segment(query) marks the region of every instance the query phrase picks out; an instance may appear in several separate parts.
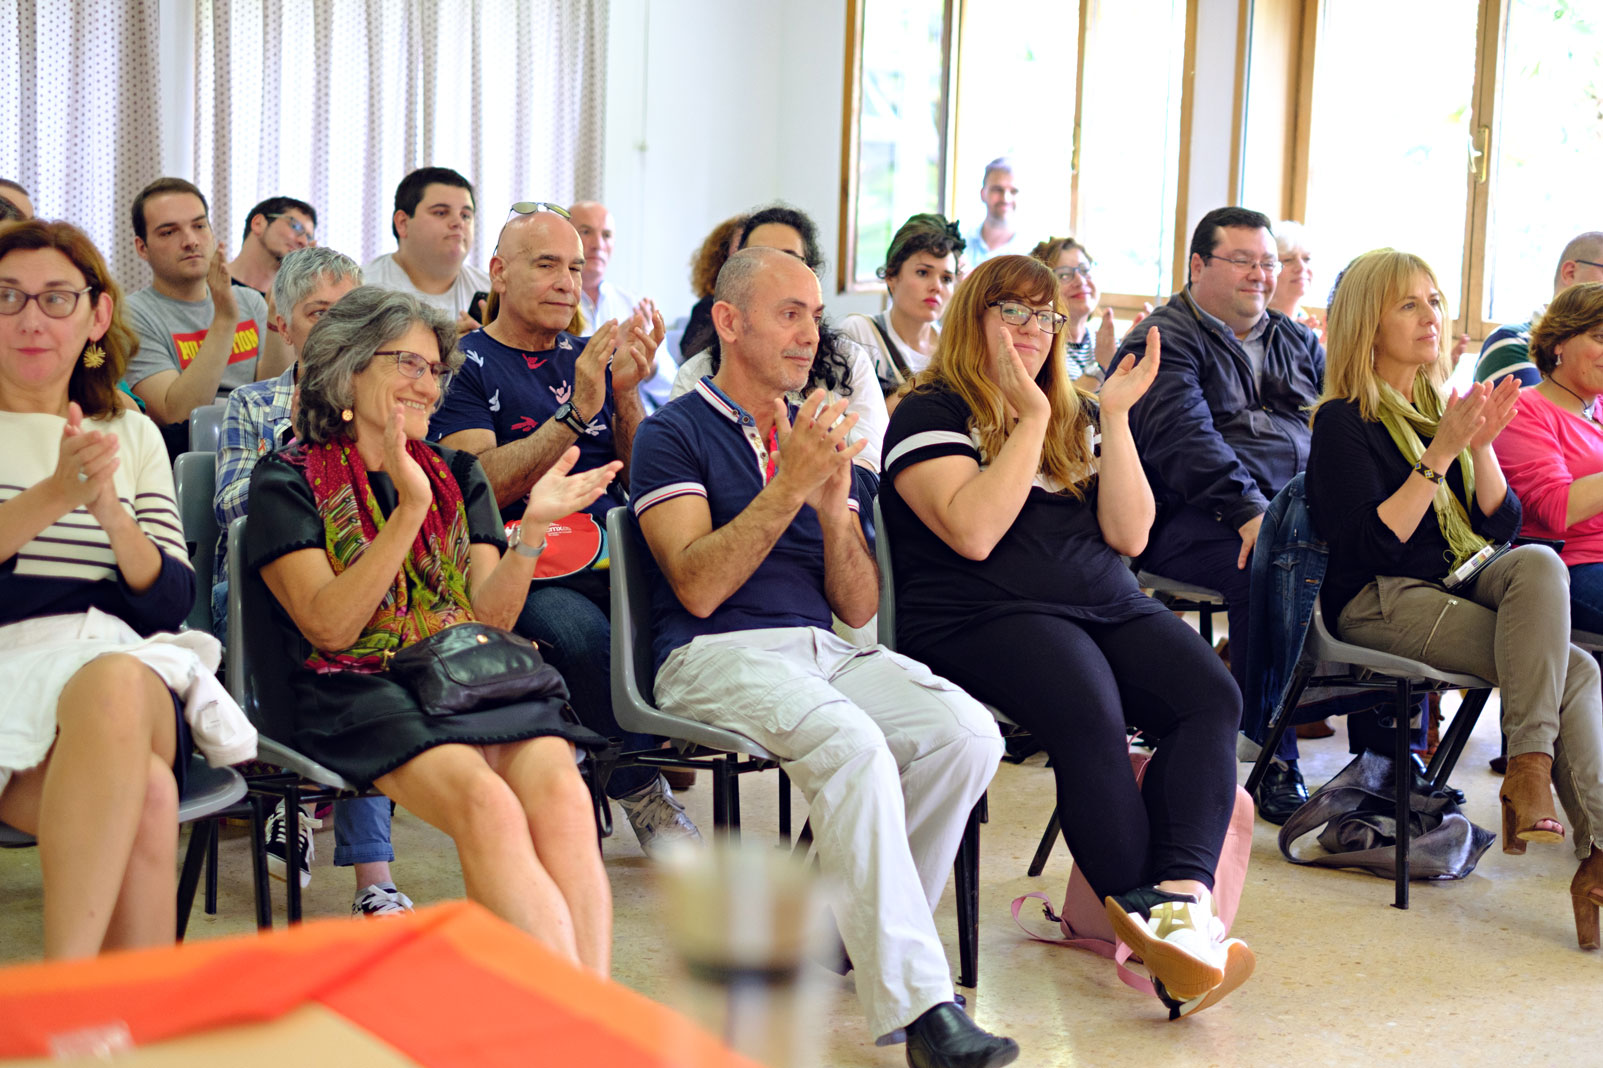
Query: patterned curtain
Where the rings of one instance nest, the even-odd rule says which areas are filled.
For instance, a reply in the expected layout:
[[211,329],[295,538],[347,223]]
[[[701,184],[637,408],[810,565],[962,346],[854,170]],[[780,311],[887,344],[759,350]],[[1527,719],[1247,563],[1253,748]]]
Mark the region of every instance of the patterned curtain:
[[113,275],[121,281],[148,278],[134,250],[128,209],[137,191],[160,172],[161,151],[159,94],[154,73],[158,67],[158,24],[156,3],[74,3],[57,0],[10,0],[0,4],[0,106],[0,175],[27,187],[41,218],[69,220],[84,229],[106,256]]
[[212,198],[212,218],[231,255],[237,251],[248,208],[271,195],[291,195],[311,203],[319,213],[318,240],[362,262],[396,247],[390,228],[395,186],[408,171],[424,165],[452,166],[476,185],[480,217],[469,262],[485,267],[509,204],[526,198],[564,202],[600,194],[602,182],[607,0],[196,0],[194,179]]

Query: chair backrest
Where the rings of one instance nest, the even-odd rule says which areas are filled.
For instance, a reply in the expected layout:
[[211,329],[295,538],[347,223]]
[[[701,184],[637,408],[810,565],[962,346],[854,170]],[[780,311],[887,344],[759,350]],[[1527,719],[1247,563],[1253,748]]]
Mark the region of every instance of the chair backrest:
[[215,402],[192,410],[189,425],[189,447],[191,451],[218,453],[222,423],[227,402]]
[[878,633],[878,644],[895,652],[896,624],[896,615],[893,564],[889,542],[888,531],[883,518],[880,497],[876,496],[873,503],[873,518],[876,536],[875,541],[875,554],[879,572]]
[[282,742],[293,737],[292,705],[293,697],[285,679],[269,669],[274,658],[270,654],[282,646],[282,637],[272,620],[272,595],[257,571],[246,566],[245,544],[248,516],[239,517],[230,524],[227,543],[228,605],[226,681],[230,693],[262,735]]
[[764,759],[777,759],[760,746],[739,734],[663,712],[655,706],[653,684],[655,672],[650,580],[645,563],[650,551],[623,505],[608,511],[607,522],[611,608],[612,698],[614,717],[626,731],[654,734],[727,752],[745,753]]
[[213,629],[211,610],[211,591],[218,532],[213,504],[217,456],[215,452],[190,451],[179,455],[174,464],[175,497],[191,562],[196,573],[195,599],[186,621],[188,627],[210,633]]

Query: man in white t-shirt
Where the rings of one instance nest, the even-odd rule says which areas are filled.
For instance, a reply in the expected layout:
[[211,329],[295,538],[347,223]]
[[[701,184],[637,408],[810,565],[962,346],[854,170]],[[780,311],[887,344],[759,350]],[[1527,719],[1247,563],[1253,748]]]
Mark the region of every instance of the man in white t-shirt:
[[1012,161],[1007,157],[998,157],[987,164],[981,192],[987,211],[984,221],[968,233],[962,271],[973,270],[978,264],[991,257],[1010,254],[1028,255],[1033,245],[1021,236],[1016,227],[1018,189]]
[[363,267],[366,283],[406,292],[456,319],[459,336],[480,326],[470,313],[491,288],[488,273],[465,262],[473,243],[476,203],[473,185],[455,170],[441,167],[424,167],[410,173],[398,184],[391,227],[400,248],[394,253],[378,256]]

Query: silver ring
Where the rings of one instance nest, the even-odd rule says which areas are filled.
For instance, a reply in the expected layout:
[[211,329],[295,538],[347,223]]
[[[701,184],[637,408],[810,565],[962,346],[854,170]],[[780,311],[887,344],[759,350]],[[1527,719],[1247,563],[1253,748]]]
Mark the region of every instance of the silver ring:
[[81,483],[85,483],[90,480],[86,473],[81,470],[76,475],[77,480]]

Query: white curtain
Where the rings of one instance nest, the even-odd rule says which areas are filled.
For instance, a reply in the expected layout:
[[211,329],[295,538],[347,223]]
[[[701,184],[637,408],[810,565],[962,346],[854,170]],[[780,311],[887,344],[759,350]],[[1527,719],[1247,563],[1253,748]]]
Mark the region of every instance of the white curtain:
[[137,286],[146,275],[134,249],[128,208],[139,189],[161,172],[160,110],[157,86],[159,31],[156,3],[75,3],[68,0],[11,0],[0,4],[0,136],[0,175],[27,187],[41,218],[69,220],[85,230],[107,258],[114,277]]
[[231,254],[237,250],[248,208],[272,195],[295,196],[317,208],[319,242],[362,262],[396,247],[390,228],[395,187],[406,173],[425,164],[455,168],[476,185],[479,222],[469,262],[485,267],[510,203],[528,199],[562,202],[600,195],[602,182],[607,0],[196,0],[194,180],[212,199],[212,217]]

